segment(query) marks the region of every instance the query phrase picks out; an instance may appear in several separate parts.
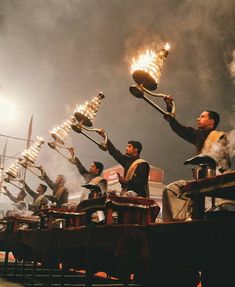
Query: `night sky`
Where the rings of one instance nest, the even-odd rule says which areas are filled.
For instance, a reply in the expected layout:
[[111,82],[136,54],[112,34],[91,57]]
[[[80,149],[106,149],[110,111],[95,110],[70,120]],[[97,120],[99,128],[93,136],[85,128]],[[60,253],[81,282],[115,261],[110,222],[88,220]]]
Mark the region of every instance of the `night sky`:
[[[69,189],[73,192],[78,191],[83,181],[72,164],[48,147],[47,142],[52,141],[49,132],[53,127],[61,124],[72,115],[76,105],[90,100],[101,91],[105,96],[94,122],[94,128],[104,128],[113,143],[124,152],[127,141],[132,139],[141,141],[143,145],[142,157],[152,165],[164,169],[164,184],[179,179],[192,177],[191,168],[182,164],[185,160],[195,155],[195,147],[174,134],[161,114],[143,100],[133,97],[129,91],[129,86],[134,84],[130,71],[131,59],[139,52],[153,46],[160,50],[168,41],[172,48],[164,65],[157,92],[173,95],[176,105],[176,118],[182,123],[188,126],[195,126],[195,120],[201,112],[208,109],[218,111],[221,116],[220,130],[234,133],[235,123],[235,0],[229,0],[99,0],[43,0],[39,1],[25,0],[0,0],[0,98],[6,98],[15,104],[16,109],[15,118],[9,121],[0,106],[0,133],[16,137],[26,138],[30,118],[33,114],[33,139],[41,135],[46,141],[37,160],[37,164],[43,166],[52,178],[61,173],[67,176]],[[87,168],[95,160],[102,161],[107,169],[116,164],[109,154],[101,150],[93,143],[83,136],[71,131],[66,144],[75,147],[77,155]],[[8,138],[7,156],[19,155],[26,143]],[[34,189],[39,183],[37,177],[27,174],[27,181]],[[0,150],[2,150],[6,139],[0,136]],[[164,103],[160,98],[155,101],[164,108]],[[6,167],[15,161],[9,159],[5,163]],[[101,142],[100,137],[94,133],[94,137]]]

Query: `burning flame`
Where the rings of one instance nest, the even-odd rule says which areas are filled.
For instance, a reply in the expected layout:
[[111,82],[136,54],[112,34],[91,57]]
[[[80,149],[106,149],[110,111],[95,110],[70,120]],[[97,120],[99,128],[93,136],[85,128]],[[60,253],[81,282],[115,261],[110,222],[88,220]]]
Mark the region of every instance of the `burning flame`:
[[74,116],[70,116],[72,117],[59,126],[57,126],[50,131],[50,133],[54,139],[58,141],[63,145],[68,135],[71,130],[71,125],[75,123],[76,120]]
[[75,111],[75,113],[79,113],[83,115],[91,121],[93,121],[94,117],[95,117],[95,113],[92,107],[91,108],[89,102],[86,101],[84,104],[80,104],[79,107],[77,104]]
[[5,172],[7,175],[13,178],[15,178],[19,175],[19,171],[21,167],[20,163],[19,165],[19,160],[17,160],[17,162],[11,164],[10,166]]
[[39,137],[37,137],[38,142],[37,142],[32,146],[27,149],[25,149],[22,153],[22,155],[26,161],[29,161],[30,163],[34,163],[36,160],[42,145],[43,143],[44,145],[44,141],[43,138]]
[[157,55],[156,54],[153,50],[149,50],[149,48],[145,53],[140,55],[138,59],[136,61],[133,57],[132,62],[131,70],[132,74],[135,70],[145,70],[147,73],[148,69],[148,66],[152,64],[154,61]]
[[83,104],[79,104],[81,105],[77,106],[74,112],[74,113],[78,113],[83,115],[85,118],[89,119],[91,123],[92,123],[97,113],[99,107],[103,98],[104,98],[104,96],[100,91],[99,95],[95,96],[90,102],[87,101]]
[[164,47],[157,53],[156,54],[154,50],[147,49],[145,53],[141,54],[138,59],[133,58],[132,60],[131,69],[131,74],[138,70],[142,70],[146,72],[148,74],[154,79],[156,83],[159,83],[159,81],[161,74],[162,68],[170,49],[170,47],[169,43],[166,43]]
[[164,47],[165,50],[169,51],[171,47],[170,47],[169,43],[166,43]]

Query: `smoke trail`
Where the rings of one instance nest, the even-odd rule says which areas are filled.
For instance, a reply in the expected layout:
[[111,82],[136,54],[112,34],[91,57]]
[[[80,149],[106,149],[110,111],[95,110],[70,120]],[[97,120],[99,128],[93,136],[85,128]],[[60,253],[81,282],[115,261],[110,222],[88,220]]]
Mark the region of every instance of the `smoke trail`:
[[230,168],[230,163],[235,154],[235,130],[233,130],[229,132],[228,131],[227,135],[221,137],[219,141],[215,143],[214,142],[212,146],[208,146],[208,149],[204,149],[202,153],[202,155],[210,156],[212,158],[216,161],[217,167],[220,170],[229,170]]
[[229,64],[229,69],[233,82],[234,86],[235,84],[235,50],[234,49],[232,54],[233,56],[232,62]]

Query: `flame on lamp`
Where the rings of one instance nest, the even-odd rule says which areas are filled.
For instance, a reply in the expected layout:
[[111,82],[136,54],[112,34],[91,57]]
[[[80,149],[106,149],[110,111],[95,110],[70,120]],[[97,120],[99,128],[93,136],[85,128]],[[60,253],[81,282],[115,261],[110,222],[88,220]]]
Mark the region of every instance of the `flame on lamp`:
[[53,139],[59,143],[63,145],[64,145],[66,139],[71,130],[71,125],[75,123],[76,121],[75,117],[74,116],[70,116],[72,117],[68,120],[64,122],[59,126],[57,126],[50,131],[50,133]]
[[132,60],[131,69],[131,73],[133,78],[136,82],[139,85],[144,87],[149,90],[154,90],[157,88],[161,74],[163,65],[165,61],[170,49],[170,46],[167,42],[164,47],[157,54],[155,51],[147,49],[146,52],[140,55],[137,59],[133,58]]
[[87,101],[83,104],[79,104],[81,105],[77,106],[74,112],[74,115],[78,122],[83,125],[88,127],[92,127],[93,125],[93,121],[96,115],[102,100],[104,97],[104,95],[100,92],[98,95],[93,98],[90,102]]
[[44,141],[43,138],[39,137],[37,137],[38,142],[37,142],[33,145],[27,149],[25,149],[22,153],[23,158],[28,162],[32,164],[34,164],[36,160],[42,145],[43,143],[44,145]]
[[7,170],[5,172],[9,177],[14,178],[18,177],[21,166],[19,163],[19,160],[15,161],[17,162],[11,164]]

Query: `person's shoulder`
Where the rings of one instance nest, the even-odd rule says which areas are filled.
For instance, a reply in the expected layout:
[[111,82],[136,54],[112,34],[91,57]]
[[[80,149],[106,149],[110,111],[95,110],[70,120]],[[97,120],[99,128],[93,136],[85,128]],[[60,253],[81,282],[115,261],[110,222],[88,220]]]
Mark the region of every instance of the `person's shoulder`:
[[147,166],[151,166],[150,165],[147,161],[143,159],[139,159],[139,164]]
[[147,160],[146,160],[142,158],[138,158],[140,159],[136,159],[141,163],[147,163]]
[[212,130],[210,133],[216,137],[219,138],[228,137],[228,133],[224,131]]
[[225,144],[229,142],[230,138],[229,133],[228,132],[220,131],[218,133],[219,142],[223,142]]
[[225,135],[228,135],[228,132],[221,130],[217,131],[219,130],[214,130],[214,132],[215,132],[219,135],[223,135],[221,136]]

